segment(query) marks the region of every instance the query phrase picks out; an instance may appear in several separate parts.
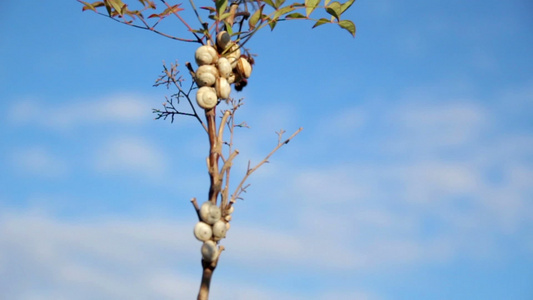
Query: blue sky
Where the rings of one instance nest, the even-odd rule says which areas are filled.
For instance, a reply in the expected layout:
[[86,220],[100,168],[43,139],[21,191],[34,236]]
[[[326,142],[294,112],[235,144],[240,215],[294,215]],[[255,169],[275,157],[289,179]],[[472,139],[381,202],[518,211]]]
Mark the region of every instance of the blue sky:
[[[262,31],[248,45],[258,56],[248,88],[233,97],[245,97],[246,104],[237,117],[252,127],[236,131],[235,143],[240,152],[232,172],[234,184],[244,172],[248,159],[257,162],[278,142],[274,132],[282,128],[291,133],[300,127],[305,129],[252,177],[244,200],[237,203],[231,228],[222,244],[226,247],[213,279],[211,299],[533,299],[533,7],[529,1],[376,1],[357,1],[346,15],[357,24],[357,38],[331,25],[311,30],[308,22],[280,23],[274,32]],[[142,30],[136,30],[82,10],[76,1],[9,1],[0,5],[0,265],[0,293],[2,299],[194,299],[200,280],[199,244],[191,232],[197,218],[188,199],[206,197],[208,180],[205,165],[207,138],[194,118],[180,118],[173,123],[155,120],[150,108],[159,107],[171,90],[151,87],[165,62],[192,61],[195,45],[178,43]]]

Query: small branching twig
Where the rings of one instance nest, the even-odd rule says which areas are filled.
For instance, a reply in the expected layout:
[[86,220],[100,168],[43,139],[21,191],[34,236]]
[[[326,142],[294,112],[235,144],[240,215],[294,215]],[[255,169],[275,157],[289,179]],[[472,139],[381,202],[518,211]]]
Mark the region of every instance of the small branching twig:
[[284,131],[282,129],[278,134],[278,145],[260,162],[252,168],[250,168],[250,163],[249,161],[246,173],[244,177],[241,181],[233,194],[232,194],[230,202],[233,203],[239,198],[241,193],[246,192],[246,188],[250,185],[249,184],[243,187],[249,176],[265,163],[267,163],[270,157],[278,150],[283,146],[287,144],[298,134],[304,129],[300,128],[290,136],[290,137],[283,141],[281,137]]

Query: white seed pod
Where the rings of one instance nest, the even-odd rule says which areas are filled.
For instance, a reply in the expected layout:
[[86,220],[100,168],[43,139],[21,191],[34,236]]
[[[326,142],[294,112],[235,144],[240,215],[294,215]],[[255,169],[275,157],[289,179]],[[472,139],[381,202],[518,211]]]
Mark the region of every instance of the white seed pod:
[[240,58],[241,54],[240,48],[238,44],[233,44],[229,50],[228,51],[226,56],[230,63],[232,67],[232,68],[236,68],[238,59]]
[[213,233],[212,230],[211,226],[203,222],[199,222],[195,225],[194,230],[194,234],[197,239],[201,241],[206,241],[211,239]]
[[216,241],[222,239],[226,237],[226,230],[227,232],[226,222],[219,220],[213,224],[212,230],[215,242]]
[[218,60],[218,54],[216,50],[212,46],[208,45],[203,45],[198,48],[195,53],[195,59],[198,66],[213,64]]
[[237,70],[241,76],[245,78],[249,78],[251,74],[252,70],[252,66],[251,65],[246,58],[242,57],[241,56],[238,60],[237,66]]
[[203,65],[198,68],[196,72],[195,77],[196,82],[199,87],[206,86],[213,86],[215,83],[216,78],[220,75],[219,74],[218,70],[215,66],[211,65]]
[[217,259],[219,250],[215,242],[210,240],[205,242],[204,242],[201,248],[201,252],[203,260],[210,263],[215,261]]
[[217,41],[217,45],[218,45],[220,49],[225,49],[231,40],[231,38],[229,34],[225,31],[220,31],[222,32],[219,32],[216,39]]
[[217,62],[216,64],[220,75],[221,77],[228,78],[232,71],[232,69],[231,65],[229,61],[226,57],[221,57]]
[[220,77],[216,79],[215,87],[217,94],[218,98],[223,99],[228,99],[231,91],[231,87],[226,78]]
[[208,224],[213,225],[215,222],[220,220],[221,216],[221,211],[219,207],[212,203],[208,201],[204,202],[200,208],[200,216],[202,220],[203,221]]
[[196,99],[197,103],[201,108],[205,109],[209,109],[213,108],[217,105],[218,101],[218,100],[215,89],[211,87],[204,86],[199,88],[196,95]]

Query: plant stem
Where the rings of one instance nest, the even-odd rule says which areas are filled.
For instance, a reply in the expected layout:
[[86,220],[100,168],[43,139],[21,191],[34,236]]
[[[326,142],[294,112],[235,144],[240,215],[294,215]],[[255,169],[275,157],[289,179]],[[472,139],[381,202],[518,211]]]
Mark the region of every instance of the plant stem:
[[202,279],[200,288],[197,300],[208,300],[209,294],[210,284],[213,273],[216,267],[216,262],[212,263],[209,263],[205,262],[202,258],[202,269],[203,267]]

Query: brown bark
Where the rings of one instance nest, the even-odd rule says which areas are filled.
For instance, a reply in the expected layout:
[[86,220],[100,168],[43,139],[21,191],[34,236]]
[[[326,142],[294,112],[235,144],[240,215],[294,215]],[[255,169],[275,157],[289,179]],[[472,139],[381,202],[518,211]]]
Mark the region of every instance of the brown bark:
[[202,266],[203,270],[201,283],[199,292],[197,300],[208,300],[210,287],[210,284],[213,273],[216,267],[216,262],[212,263],[209,263],[205,262],[202,258]]

